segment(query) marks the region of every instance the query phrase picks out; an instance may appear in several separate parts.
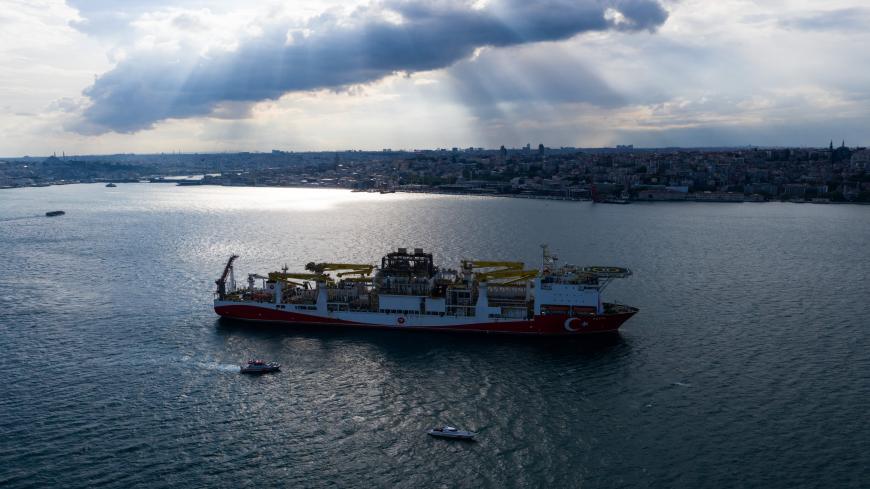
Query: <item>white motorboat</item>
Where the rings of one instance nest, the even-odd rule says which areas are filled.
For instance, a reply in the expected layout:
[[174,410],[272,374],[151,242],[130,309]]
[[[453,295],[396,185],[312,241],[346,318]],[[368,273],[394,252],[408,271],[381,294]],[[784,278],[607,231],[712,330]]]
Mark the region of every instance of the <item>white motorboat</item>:
[[448,426],[443,427],[438,427],[430,429],[427,433],[431,436],[436,437],[443,438],[467,440],[473,440],[477,433],[464,430],[460,430],[454,427]]
[[280,370],[280,364],[273,362],[266,362],[262,360],[249,360],[245,366],[240,367],[241,373],[247,373],[254,374],[276,372]]

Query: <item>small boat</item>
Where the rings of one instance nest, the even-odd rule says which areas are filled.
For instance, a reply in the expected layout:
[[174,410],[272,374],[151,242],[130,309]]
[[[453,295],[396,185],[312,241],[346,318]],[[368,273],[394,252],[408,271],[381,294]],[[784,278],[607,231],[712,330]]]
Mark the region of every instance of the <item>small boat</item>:
[[105,186],[105,187],[112,188],[117,187],[117,185],[111,182],[106,185]]
[[280,364],[273,362],[266,362],[262,360],[249,360],[245,366],[240,367],[240,372],[254,374],[276,372],[280,370]]
[[46,217],[53,217],[65,215],[65,212],[61,210],[56,210],[58,211],[50,211],[45,213]]
[[435,437],[465,440],[473,440],[477,433],[458,429],[450,426],[431,428],[427,433],[431,436]]

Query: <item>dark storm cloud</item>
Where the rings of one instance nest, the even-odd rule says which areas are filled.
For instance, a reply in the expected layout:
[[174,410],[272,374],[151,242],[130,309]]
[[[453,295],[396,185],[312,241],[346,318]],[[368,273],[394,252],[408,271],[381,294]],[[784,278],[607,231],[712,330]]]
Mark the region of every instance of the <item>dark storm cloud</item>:
[[[414,72],[442,68],[469,57],[476,48],[486,46],[500,47],[566,39],[582,32],[609,29],[632,30],[654,30],[666,20],[667,14],[657,0],[553,0],[542,2],[505,0],[486,4],[484,8],[474,8],[470,2],[456,1],[415,2],[409,1],[389,1],[358,9],[349,17],[341,18],[325,15],[312,19],[304,28],[289,32],[285,25],[264,26],[264,35],[243,40],[236,51],[167,58],[165,54],[135,54],[98,79],[84,93],[93,103],[84,111],[84,120],[77,130],[96,133],[109,131],[132,132],[147,128],[159,120],[207,115],[224,103],[247,103],[276,98],[287,92],[341,87],[375,81],[396,72]],[[383,15],[387,10],[401,15],[401,23],[391,22]]]

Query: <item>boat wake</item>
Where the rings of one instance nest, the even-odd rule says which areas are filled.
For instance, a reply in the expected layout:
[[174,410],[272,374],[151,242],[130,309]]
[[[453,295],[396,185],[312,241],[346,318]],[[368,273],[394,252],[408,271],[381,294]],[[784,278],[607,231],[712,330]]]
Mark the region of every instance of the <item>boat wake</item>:
[[29,220],[44,217],[40,215],[29,215],[27,216],[14,217],[6,218],[0,218],[0,222],[12,222],[16,221]]
[[238,372],[240,369],[239,365],[227,364],[223,364],[216,362],[197,362],[197,366],[204,369],[217,371],[228,372]]

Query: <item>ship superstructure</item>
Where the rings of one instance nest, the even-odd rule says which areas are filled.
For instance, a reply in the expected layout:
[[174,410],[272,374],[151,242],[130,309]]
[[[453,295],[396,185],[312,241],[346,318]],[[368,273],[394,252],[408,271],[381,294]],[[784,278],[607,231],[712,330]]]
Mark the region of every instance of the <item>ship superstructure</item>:
[[246,284],[238,288],[235,279],[236,254],[230,258],[216,284],[215,311],[222,316],[246,320],[426,330],[552,335],[612,332],[637,312],[636,308],[602,301],[601,293],[612,280],[631,276],[631,270],[619,267],[579,267],[571,265],[559,265],[546,246],[542,246],[542,262],[538,269],[528,269],[523,262],[463,260],[457,270],[435,266],[432,255],[418,248],[411,251],[403,247],[384,256],[379,265],[346,263],[307,263],[305,272],[290,272],[287,267],[265,275],[248,274]]

